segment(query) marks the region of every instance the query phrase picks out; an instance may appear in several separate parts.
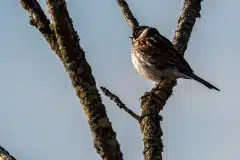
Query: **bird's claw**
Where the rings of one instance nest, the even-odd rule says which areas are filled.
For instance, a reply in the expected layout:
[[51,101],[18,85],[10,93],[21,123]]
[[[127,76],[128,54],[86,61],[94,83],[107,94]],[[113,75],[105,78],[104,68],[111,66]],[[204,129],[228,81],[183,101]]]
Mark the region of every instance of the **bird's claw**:
[[149,92],[145,92],[143,96],[140,97],[140,101],[148,97],[153,95],[156,90],[158,89],[161,84],[160,82],[160,84],[156,84],[154,89],[153,89]]
[[148,97],[152,96],[156,90],[153,90],[149,92],[145,92],[143,96],[140,97],[140,101],[146,99]]
[[142,100],[151,95],[153,93],[149,92],[145,92],[143,96],[140,97],[140,100]]

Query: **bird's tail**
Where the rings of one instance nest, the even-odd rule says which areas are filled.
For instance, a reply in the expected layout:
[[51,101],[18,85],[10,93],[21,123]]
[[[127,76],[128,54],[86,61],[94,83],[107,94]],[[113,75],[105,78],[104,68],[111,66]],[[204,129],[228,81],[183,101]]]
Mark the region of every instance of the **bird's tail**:
[[195,80],[204,85],[208,88],[210,89],[214,89],[218,91],[221,91],[219,89],[208,82],[194,74],[193,72],[191,75],[188,76],[192,78]]

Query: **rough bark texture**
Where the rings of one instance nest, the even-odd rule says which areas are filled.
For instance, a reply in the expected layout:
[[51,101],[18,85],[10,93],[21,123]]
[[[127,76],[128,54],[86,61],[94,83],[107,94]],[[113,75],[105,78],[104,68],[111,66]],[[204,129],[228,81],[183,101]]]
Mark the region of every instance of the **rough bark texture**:
[[131,28],[134,28],[138,26],[139,24],[137,20],[133,15],[128,5],[125,0],[117,0],[119,6],[122,11],[127,22]]
[[96,87],[96,84],[90,66],[86,60],[84,51],[79,44],[79,38],[73,26],[72,21],[68,13],[66,3],[64,0],[47,0],[48,9],[52,19],[52,25],[46,17],[44,13],[39,5],[36,0],[21,0],[22,7],[27,10],[30,14],[30,23],[38,29],[43,35],[50,45],[53,51],[59,56],[63,63],[67,72],[69,73],[71,81],[76,93],[80,100],[83,109],[87,117],[92,133],[94,141],[94,145],[97,151],[104,160],[123,160],[122,155],[119,144],[116,138],[116,134],[113,129],[111,123],[108,118],[106,112],[104,105],[102,103],[101,98]]
[[141,116],[142,116],[142,120],[140,123],[141,129],[142,135],[143,133],[144,149],[144,159],[147,160],[162,160],[163,143],[161,138],[163,134],[160,124],[160,122],[162,118],[159,114],[163,107],[166,103],[167,99],[171,96],[172,92],[172,88],[175,84],[176,86],[176,81],[173,81],[166,84],[160,89],[154,92],[156,96],[150,96],[141,101],[141,107],[142,111]]
[[60,57],[61,54],[60,53],[59,49],[54,32],[51,26],[50,21],[46,16],[38,2],[35,0],[21,0],[21,5],[24,9],[28,11],[30,15],[30,24],[36,27],[41,33],[47,41],[49,44],[52,50]]
[[178,23],[177,29],[176,29],[174,37],[172,42],[174,46],[178,51],[179,53],[183,55],[187,48],[188,42],[190,38],[192,30],[197,18],[201,18],[200,17],[201,4],[202,0],[185,0],[183,10],[182,8],[182,13],[179,18]]
[[12,156],[11,156],[9,152],[4,149],[4,148],[0,146],[0,160],[17,160]]
[[[176,80],[171,82],[167,83],[160,88],[155,91],[154,95],[143,98],[141,102],[142,113],[143,119],[140,124],[143,136],[144,146],[144,154],[145,160],[162,160],[163,143],[161,137],[163,133],[160,125],[159,116],[159,112],[162,110],[168,99],[171,96],[173,87],[176,85]],[[185,0],[184,5],[181,16],[179,18],[178,24],[173,41],[174,47],[183,55],[187,47],[187,44],[190,38],[191,33],[196,20],[196,18],[200,17],[201,4],[201,0]]]

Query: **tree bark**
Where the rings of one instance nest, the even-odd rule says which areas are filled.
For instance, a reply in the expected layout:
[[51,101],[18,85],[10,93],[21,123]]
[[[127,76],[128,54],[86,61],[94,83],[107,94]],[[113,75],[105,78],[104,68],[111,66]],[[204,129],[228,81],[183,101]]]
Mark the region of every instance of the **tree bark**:
[[117,2],[119,6],[122,11],[127,22],[131,28],[135,28],[135,27],[139,26],[139,24],[137,20],[133,15],[126,1],[124,0],[117,0]]
[[1,146],[0,147],[0,160],[16,160],[13,156],[9,155],[11,154]]
[[72,21],[68,13],[68,12],[65,0],[47,0],[48,9],[52,19],[52,25],[47,18],[40,6],[36,0],[21,0],[22,7],[30,13],[30,23],[38,29],[43,35],[50,45],[51,49],[58,55],[62,62],[66,70],[69,74],[71,81],[76,93],[79,98],[88,121],[92,134],[94,141],[94,145],[96,149],[98,154],[105,160],[123,160],[122,155],[119,144],[116,138],[116,134],[113,129],[111,123],[108,118],[106,112],[105,107],[102,103],[101,98],[97,89],[95,80],[92,74],[92,71],[90,66],[86,60],[84,51],[80,46],[79,41],[79,37],[73,26]]

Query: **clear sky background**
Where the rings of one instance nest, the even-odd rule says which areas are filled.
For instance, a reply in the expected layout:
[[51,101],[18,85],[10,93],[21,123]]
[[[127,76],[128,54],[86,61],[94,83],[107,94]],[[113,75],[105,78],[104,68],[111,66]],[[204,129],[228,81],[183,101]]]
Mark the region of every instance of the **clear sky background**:
[[[81,159],[94,160],[101,159],[93,147],[91,133],[79,102],[72,87],[68,76],[59,60],[51,50],[42,36],[34,27],[30,26],[28,13],[20,7],[19,1],[13,0],[0,0],[0,7],[0,43],[1,47],[0,58],[0,74],[1,78],[0,89],[0,144],[19,160],[77,160]],[[227,160],[239,160],[240,134],[239,80],[240,76],[240,56],[239,51],[240,33],[239,8],[240,0],[205,0],[202,4],[201,19],[197,20],[186,52],[185,57],[197,74],[220,88],[221,92],[209,90],[200,84],[190,80],[179,80],[178,86],[174,88],[174,94],[169,100],[162,113],[164,119],[162,123],[164,134],[164,160],[171,160]],[[102,1],[92,0],[68,0],[68,7],[76,29],[81,39],[80,43],[86,52],[87,61],[91,64],[98,86],[105,86],[118,95],[127,106],[140,114],[139,97],[146,91],[150,90],[154,84],[138,75],[131,64],[130,53],[131,42],[129,38],[131,31],[124,18],[115,0],[106,0]],[[165,36],[172,40],[184,0],[128,0],[129,5],[141,24],[154,26]],[[144,159],[142,154],[143,148],[142,137],[138,123],[126,114],[107,98],[102,96],[109,117],[116,132],[125,160],[131,160]],[[41,4],[46,12],[45,0],[40,0]]]

